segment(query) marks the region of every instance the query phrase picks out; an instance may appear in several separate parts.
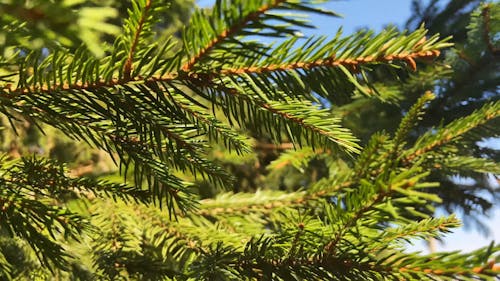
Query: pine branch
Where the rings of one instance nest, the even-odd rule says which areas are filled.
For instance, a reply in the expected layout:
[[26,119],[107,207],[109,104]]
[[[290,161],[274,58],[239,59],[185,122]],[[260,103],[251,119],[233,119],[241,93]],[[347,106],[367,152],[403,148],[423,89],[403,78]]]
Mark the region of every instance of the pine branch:
[[[394,265],[388,265],[395,271],[403,274],[404,277],[408,272],[412,275],[426,276],[434,278],[449,280],[454,280],[454,278],[468,277],[486,280],[495,280],[500,273],[500,268],[496,266],[494,260],[489,260],[493,254],[498,253],[498,245],[492,246],[467,254],[463,254],[456,252],[434,254],[412,261],[410,255],[410,259],[399,261],[394,261]],[[478,254],[478,258],[470,258],[473,254]],[[436,263],[438,259],[440,263]]]
[[[249,13],[240,19],[227,29],[221,31],[217,37],[204,47],[199,50],[198,54],[194,55],[191,59],[182,66],[181,69],[186,72],[190,72],[194,65],[200,61],[213,49],[220,44],[226,39],[233,36],[250,22],[257,20],[260,15],[268,11],[277,7],[281,4],[287,0],[274,0],[269,3],[265,3],[254,11]],[[216,9],[221,9],[219,5]],[[217,11],[217,13],[221,13],[221,11]]]
[[[328,143],[334,143],[350,153],[357,153],[360,146],[356,143],[357,139],[347,130],[337,125],[340,120],[335,118],[330,117],[326,110],[311,110],[312,105],[305,106],[304,101],[286,99],[284,103],[276,102],[266,102],[258,98],[254,98],[248,95],[243,93],[237,89],[238,85],[234,82],[230,86],[220,83],[217,84],[200,76],[199,80],[195,82],[201,86],[206,85],[226,94],[228,98],[230,97],[235,98],[237,103],[241,106],[246,103],[251,104],[268,113],[266,120],[272,120],[274,116],[278,116],[289,123],[285,126],[280,122],[276,124],[279,128],[284,128],[292,142],[301,145],[301,137],[306,135],[302,132],[303,128],[323,138],[315,142],[314,138],[306,138],[306,141],[314,147],[315,145],[328,145]],[[237,120],[242,120],[241,115],[245,113],[240,111],[236,112],[234,111],[227,115],[232,116]],[[258,117],[258,111],[252,112],[247,112],[253,119]],[[269,132],[275,129],[266,126]],[[232,108],[228,106],[225,110],[231,110]]]
[[468,116],[454,121],[436,131],[437,132],[430,131],[419,138],[416,143],[412,152],[405,156],[404,162],[410,162],[419,157],[431,151],[436,148],[447,144],[460,138],[461,136],[493,119],[497,118],[500,114],[500,102],[493,102],[487,104],[480,109]]
[[[358,249],[357,255],[347,252],[338,257],[336,256],[315,253],[311,255],[303,252],[293,257],[283,257],[280,246],[274,246],[283,242],[277,239],[261,239],[249,241],[243,253],[239,253],[234,249],[218,244],[202,256],[200,261],[196,263],[191,276],[199,279],[217,276],[223,276],[228,279],[239,274],[260,279],[272,276],[280,280],[288,280],[292,278],[308,278],[314,280],[344,280],[348,278],[379,279],[388,278],[412,280],[416,278],[420,280],[452,280],[465,277],[493,280],[498,274],[498,269],[493,260],[486,263],[466,260],[466,256],[449,253],[418,258],[413,254],[404,254],[392,252],[385,253],[384,257],[365,256],[360,253],[364,249]],[[210,271],[202,268],[209,263],[213,266]],[[443,270],[444,266],[438,262],[444,259],[447,266]],[[263,251],[268,252],[266,256],[261,255]]]
[[[437,49],[448,46],[444,40],[435,44],[437,36],[426,41],[422,30],[413,33],[409,38],[402,37],[395,40],[394,33],[390,32],[382,33],[374,39],[376,43],[372,46],[365,46],[358,50],[357,55],[344,52],[338,54],[328,51],[327,56],[310,61],[297,61],[297,55],[291,57],[289,63],[281,61],[277,65],[275,58],[280,56],[271,53],[269,58],[264,61],[265,65],[221,70],[213,69],[209,72],[198,72],[185,75],[174,72],[161,75],[153,75],[147,78],[143,78],[139,76],[103,79],[98,78],[98,72],[110,71],[98,67],[95,74],[96,78],[90,81],[82,82],[61,81],[62,83],[55,81],[47,81],[51,85],[45,85],[40,82],[36,87],[37,81],[33,81],[31,87],[23,87],[23,83],[16,88],[9,88],[7,97],[12,98],[24,94],[28,94],[32,92],[47,93],[56,90],[62,91],[71,90],[91,91],[101,88],[110,88],[132,82],[141,82],[145,84],[156,82],[169,82],[173,80],[196,79],[199,75],[212,80],[221,76],[229,76],[254,73],[262,73],[304,69],[309,70],[320,67],[338,67],[356,70],[363,64],[386,63],[401,61],[406,62],[410,68],[414,68],[416,59],[428,60],[440,55]],[[316,51],[317,54],[308,54],[309,57],[314,58],[321,54],[325,53],[327,49],[338,50],[347,43],[337,38],[326,44],[312,48],[307,48],[308,52]],[[61,54],[59,58],[55,52],[53,58],[49,57],[44,61],[63,61],[67,55]],[[359,35],[348,38],[351,44],[355,43],[354,39],[359,39]],[[380,42],[384,43],[386,39],[390,41],[379,50],[375,49],[380,47]],[[87,64],[98,65],[102,62],[89,60]],[[404,40],[414,45],[404,46]],[[420,39],[421,43],[415,44],[414,40]],[[57,76],[64,76],[61,71]],[[403,50],[395,49],[403,46]],[[301,53],[299,57],[303,57],[306,55]],[[71,68],[67,70],[69,77]],[[161,56],[162,51],[155,56]],[[415,47],[415,49],[408,49],[408,47]],[[128,58],[123,69],[128,63]],[[276,49],[282,51],[282,47]],[[52,75],[56,76],[54,70]],[[76,56],[73,61],[77,60]]]
[[[123,67],[123,79],[130,80],[131,78],[132,65],[137,46],[139,42],[141,34],[143,30],[145,22],[149,15],[148,13],[152,6],[151,0],[146,0],[146,4],[142,8],[141,14],[136,26],[133,37],[128,54],[128,55]],[[135,2],[131,2],[134,4],[134,9],[138,9]]]
[[396,131],[393,141],[396,144],[392,151],[392,154],[396,153],[401,148],[404,141],[408,136],[408,135],[411,130],[415,125],[421,119],[425,112],[425,106],[435,98],[434,94],[430,92],[425,92],[410,109],[401,122]]
[[479,158],[466,156],[453,156],[451,157],[445,157],[441,160],[439,164],[435,164],[433,167],[437,169],[448,169],[452,171],[459,172],[463,172],[472,171],[485,174],[487,173],[494,174],[500,174],[500,163],[487,159],[483,158]]
[[252,194],[238,193],[239,194],[224,193],[213,199],[206,199],[201,201],[197,214],[214,217],[237,214],[262,213],[269,213],[284,208],[289,208],[312,205],[316,201],[331,198],[333,194],[353,186],[353,182],[345,181],[337,184],[325,183],[320,182],[316,185],[322,185],[308,192],[298,192],[290,193],[274,192],[258,191]]
[[[491,30],[490,15],[490,11],[493,5],[489,4],[484,4],[482,8],[481,15],[483,19],[484,28],[483,37],[484,35],[484,40],[486,43],[490,52],[494,55],[496,56],[500,55],[500,49],[493,45],[492,40],[490,37]],[[498,8],[493,6],[493,9],[497,9],[495,10],[498,11]]]
[[2,162],[2,192],[0,200],[0,204],[2,211],[2,227],[8,236],[22,238],[29,244],[41,263],[51,271],[69,269],[71,254],[65,249],[66,245],[61,241],[76,240],[81,239],[82,233],[89,233],[93,230],[88,221],[80,214],[70,209],[65,202],[71,199],[80,198],[94,199],[96,195],[100,197],[109,196],[116,200],[121,199],[129,202],[133,200],[137,202],[148,203],[150,195],[144,190],[123,185],[82,178],[71,178],[67,176],[67,170],[61,165],[51,160],[40,160],[33,158],[24,158],[8,162]]
[[439,218],[430,218],[424,219],[414,224],[404,225],[400,227],[385,229],[376,240],[378,242],[368,249],[371,252],[384,251],[386,246],[394,243],[399,240],[403,240],[408,242],[415,238],[427,239],[430,237],[437,237],[445,233],[451,232],[451,228],[456,228],[460,226],[459,220],[453,215],[449,217]]
[[[410,195],[406,193],[413,193],[412,196],[420,196],[429,200],[432,196],[422,193],[417,193],[414,189],[418,188],[419,180],[426,177],[428,174],[420,174],[412,175],[413,171],[409,170],[396,176],[384,183],[380,179],[376,180],[374,185],[367,183],[363,186],[358,187],[359,191],[348,194],[344,200],[351,203],[345,207],[345,210],[340,207],[340,202],[337,203],[336,210],[339,214],[340,218],[330,217],[331,220],[342,219],[341,223],[337,223],[336,227],[337,231],[331,240],[324,248],[325,253],[334,253],[338,250],[337,247],[341,240],[360,220],[365,220],[369,219],[368,212],[373,210],[380,211],[385,209],[389,213],[395,213],[396,211],[390,209],[391,205],[383,207],[379,207],[385,200],[389,200],[398,193]],[[397,219],[397,214],[395,214],[393,219]],[[342,198],[338,194],[338,198]]]
[[250,194],[239,193],[237,194],[227,193],[221,194],[213,199],[205,199],[200,202],[200,208],[197,213],[204,216],[218,216],[226,214],[228,215],[252,213],[262,210],[262,211],[276,209],[282,207],[303,203],[304,192],[289,193],[265,191],[263,190]]
[[[46,109],[34,110],[34,116],[67,132],[72,133],[75,137],[84,139],[88,142],[106,150],[111,153],[117,152],[126,171],[130,163],[124,155],[128,155],[137,165],[145,165],[150,167],[151,171],[158,171],[157,176],[164,175],[161,181],[174,190],[186,190],[178,178],[170,175],[161,161],[168,162],[175,168],[183,170],[187,169],[194,173],[201,172],[203,176],[208,175],[211,181],[226,184],[231,180],[230,176],[218,167],[200,157],[200,142],[186,139],[186,125],[168,125],[164,117],[160,117],[168,113],[152,114],[148,112],[157,112],[159,108],[153,108],[145,113],[139,108],[137,113],[130,109],[125,110],[140,92],[128,87],[124,87],[131,92],[125,97],[125,101],[115,99],[109,96],[110,91],[104,91],[95,95],[86,95],[84,102],[76,95],[74,104],[68,95],[56,99],[43,96],[37,97],[32,97],[34,102],[39,106]],[[118,109],[122,115],[134,115],[135,121],[120,120],[114,121],[110,124],[104,120],[114,119],[112,111],[97,107],[97,101],[101,99],[109,99],[111,103],[122,104]],[[75,107],[74,112],[81,112],[80,106],[87,104],[85,116],[80,117],[76,115],[69,117],[65,114],[56,113],[62,109],[58,107],[63,106],[62,110],[66,110],[68,106]],[[226,134],[226,141],[230,138],[235,147],[241,149],[241,141],[233,134]],[[152,135],[145,133],[155,127],[165,135],[164,139],[156,135]],[[153,192],[161,202],[162,196],[172,194],[159,192],[157,188],[151,188]],[[33,108],[24,105],[21,110],[29,113]],[[214,124],[213,128],[219,129],[219,133],[222,133],[223,126]],[[136,184],[141,184],[142,175],[136,177]],[[102,117],[89,116],[89,112],[94,112]],[[47,104],[55,103],[54,108],[47,108]],[[142,121],[150,125],[145,127],[137,121]],[[149,171],[145,169],[136,169],[135,171]],[[179,101],[175,101],[174,105],[179,105]],[[89,136],[89,129],[94,133]],[[142,93],[148,89],[141,89]],[[55,115],[59,120],[54,120]],[[177,153],[172,156],[172,151]],[[161,166],[163,171],[158,170]],[[166,105],[169,111],[170,106]],[[213,127],[208,127],[208,131]],[[174,161],[173,156],[177,157]]]
[[[317,191],[309,193],[299,200],[277,200],[276,204],[271,201],[263,201],[266,203],[258,204],[252,203],[251,205],[240,207],[237,205],[225,208],[216,207],[209,211],[202,211],[201,214],[208,215],[216,215],[233,212],[246,213],[252,210],[269,211],[275,208],[280,208],[287,206],[301,205],[305,203],[329,196],[333,193],[342,191],[342,189],[353,185],[352,181],[346,180],[346,181],[333,188],[330,187],[336,185],[331,185],[326,190],[325,187],[320,188],[316,188]],[[431,96],[424,96],[419,105],[414,107],[416,111],[407,117],[400,127],[406,131],[411,124],[422,115],[421,111],[423,106]],[[479,118],[476,116],[472,116],[468,118],[480,122],[486,122],[488,118]],[[387,155],[383,156],[377,156],[372,149],[378,150],[376,148],[372,148],[371,152],[377,159],[387,159]],[[472,128],[478,125],[476,124],[471,124],[467,121],[461,121],[460,124],[466,124]],[[450,125],[450,126],[461,130],[464,129],[463,125]],[[389,194],[380,193],[377,202]],[[377,176],[381,171],[373,173],[373,170],[369,177]],[[378,143],[380,144],[376,146],[371,145],[367,147],[377,147],[381,148],[382,143]],[[404,133],[400,132],[398,138],[403,139]],[[490,107],[487,112],[496,111]],[[360,171],[369,170],[366,168],[359,168]],[[371,158],[366,159],[369,164]],[[361,217],[363,212],[359,213]],[[364,152],[363,155],[368,152]]]
[[[362,96],[384,98],[393,94],[380,93],[417,70],[417,63],[436,59],[449,43],[434,36],[427,37],[423,28],[407,33],[392,29],[376,34],[364,31],[343,38],[340,30],[332,40],[312,37],[298,44],[297,27],[311,27],[297,12],[336,15],[315,6],[323,0],[218,0],[211,12],[197,10],[185,30],[179,47],[173,38],[161,45],[154,41],[158,34],[153,27],[163,6],[161,1],[136,0],[124,24],[124,34],[116,39],[106,56],[98,59],[82,47],[73,52],[59,47],[30,52],[20,48],[13,59],[0,58],[0,66],[18,74],[1,76],[0,111],[12,120],[25,119],[36,125],[43,123],[59,129],[72,138],[106,150],[120,166],[120,172],[126,176],[133,173],[134,187],[69,177],[66,170],[47,162],[26,161],[22,166],[3,170],[0,210],[1,223],[10,237],[20,237],[28,241],[44,263],[69,268],[67,245],[56,241],[61,236],[84,239],[80,245],[91,245],[92,261],[100,278],[154,280],[170,278],[175,279],[217,280],[249,278],[275,280],[331,280],[495,278],[498,269],[489,262],[499,248],[494,246],[469,255],[447,254],[426,256],[402,253],[400,240],[433,237],[459,224],[454,218],[429,219],[432,203],[441,201],[436,195],[422,191],[437,185],[426,181],[433,165],[457,170],[456,161],[464,161],[464,169],[488,172],[499,170],[496,163],[460,155],[454,149],[460,139],[500,114],[499,103],[490,103],[472,115],[423,134],[410,149],[405,149],[408,135],[433,96],[428,92],[408,111],[392,140],[388,134],[376,134],[362,151],[356,137],[341,125],[341,119],[320,104],[326,97],[333,107]],[[321,153],[328,167],[325,178],[311,184],[302,180],[303,192],[259,191],[255,193],[226,193],[198,204],[197,198],[207,193],[182,180],[187,177],[214,185],[229,183],[230,177],[215,161],[207,160],[214,143],[241,153],[252,150],[244,131],[267,141],[298,146],[303,149],[286,153],[268,167],[275,168],[290,164],[301,170],[305,162]],[[88,222],[65,205],[62,196],[68,192],[91,199],[88,219],[96,232],[82,236]],[[251,40],[253,36],[292,37],[277,45]],[[130,204],[129,199],[135,197],[167,208],[161,211],[153,207]],[[481,18],[489,37],[493,15],[483,11]],[[91,197],[96,195],[117,197],[115,203]],[[259,165],[270,163],[268,159],[259,159]],[[419,84],[414,79],[407,86]]]
[[301,62],[295,62],[288,64],[279,64],[263,66],[252,66],[244,68],[230,69],[224,69],[219,73],[223,76],[228,75],[239,75],[244,73],[249,74],[257,73],[258,74],[276,71],[303,70],[311,70],[320,67],[336,67],[343,66],[349,69],[356,69],[364,64],[383,63],[391,62],[400,60],[408,63],[408,67],[414,71],[416,71],[416,60],[420,59],[427,60],[433,59],[439,56],[440,52],[436,50],[432,51],[424,51],[409,53],[392,55],[388,55],[380,57],[375,57],[371,56],[365,57],[358,57],[354,59],[347,58],[345,59],[337,59],[334,57],[313,61]]
[[[338,32],[335,38],[325,43],[325,38],[311,38],[305,43],[300,46],[296,46],[296,38],[290,39],[270,50],[268,55],[259,60],[253,57],[238,57],[229,65],[225,59],[201,70],[198,74],[211,80],[218,77],[231,76],[237,76],[244,81],[258,85],[261,91],[273,91],[277,87],[290,96],[313,98],[308,94],[311,90],[324,97],[329,97],[334,92],[345,91],[342,89],[351,89],[346,95],[350,96],[355,88],[365,95],[372,96],[377,93],[369,78],[369,74],[376,66],[389,65],[398,69],[398,64],[403,63],[409,68],[415,70],[416,66],[416,60],[426,61],[431,60],[439,55],[439,49],[450,45],[444,40],[438,41],[436,36],[426,39],[424,30],[420,29],[410,34],[399,34],[392,30],[385,31],[375,36],[371,32],[360,33],[341,39],[341,31]],[[321,86],[316,86],[317,81],[321,81]]]

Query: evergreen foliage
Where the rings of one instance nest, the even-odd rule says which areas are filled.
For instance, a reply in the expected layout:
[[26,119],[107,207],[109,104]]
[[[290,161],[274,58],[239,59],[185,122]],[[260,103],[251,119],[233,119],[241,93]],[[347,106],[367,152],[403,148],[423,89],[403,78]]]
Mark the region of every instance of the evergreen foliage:
[[[367,140],[372,133],[382,130],[392,132],[397,129],[393,120],[409,109],[423,91],[430,90],[436,93],[436,100],[429,105],[427,112],[422,121],[413,129],[410,137],[414,139],[424,132],[470,114],[491,101],[498,101],[499,57],[498,46],[499,17],[498,5],[492,4],[480,5],[481,1],[472,0],[444,1],[437,0],[428,2],[413,0],[414,14],[406,26],[411,30],[424,24],[431,34],[439,33],[443,36],[453,36],[454,47],[443,50],[443,55],[432,65],[420,65],[419,76],[411,76],[400,90],[391,92],[391,103],[383,103],[365,98],[359,99],[354,103],[348,105],[342,110],[346,124],[359,137]],[[499,200],[500,190],[496,184],[491,184],[498,181],[498,171],[489,176],[470,168],[467,163],[481,167],[489,162],[499,162],[498,150],[491,145],[498,136],[498,121],[492,121],[475,135],[467,135],[456,148],[459,155],[450,158],[458,161],[454,168],[434,169],[431,175],[433,181],[439,182],[443,188],[434,190],[443,200],[442,206],[450,213],[459,212],[467,225],[475,226],[484,233],[488,232],[488,226],[483,223],[485,217]]]
[[[464,154],[462,147],[496,130],[488,127],[500,114],[500,102],[491,100],[469,114],[416,134],[412,134],[439,95],[423,90],[392,133],[374,132],[364,145],[348,127],[342,112],[360,100],[392,101],[419,80],[420,63],[432,64],[450,44],[450,38],[429,35],[423,26],[411,32],[388,29],[376,34],[368,30],[345,36],[340,29],[335,38],[298,38],[300,28],[312,27],[300,13],[322,14],[337,17],[336,13],[321,8],[321,0],[218,0],[211,10],[195,9],[179,38],[173,35],[166,39],[164,16],[169,6],[169,1],[132,0],[120,33],[93,34],[109,44],[81,44],[76,47],[49,36],[59,32],[62,37],[78,36],[71,25],[56,32],[49,11],[82,12],[64,1],[51,4],[51,8],[34,1],[32,11],[47,12],[47,23],[27,36],[29,21],[21,16],[29,3],[14,0],[0,7],[17,11],[21,29],[10,31],[12,41],[3,45],[0,110],[15,130],[23,121],[43,129],[54,128],[69,138],[106,152],[120,168],[123,180],[86,178],[73,173],[57,161],[36,156],[16,158],[11,154],[1,157],[0,232],[0,278],[7,280],[422,280],[495,280],[499,275],[499,244],[469,253],[450,252],[426,255],[404,252],[405,242],[441,236],[461,224],[455,216],[435,218],[430,215],[441,198],[428,190],[443,188],[431,177],[434,169],[485,174],[499,172],[497,161]],[[311,161],[320,157],[325,164],[323,175],[302,177],[300,189],[283,191],[275,187],[247,192],[205,192],[203,183],[222,189],[231,188],[235,179],[217,160],[216,151],[245,163],[259,144],[252,137],[268,138],[275,145],[290,149],[268,166],[272,173],[289,167],[306,172]],[[473,14],[472,33],[485,27],[480,12]],[[46,40],[39,48],[28,46],[22,40],[36,37]],[[274,44],[254,40],[260,35],[280,40]],[[487,4],[480,9],[499,10],[498,4]],[[488,19],[498,25],[494,15]]]

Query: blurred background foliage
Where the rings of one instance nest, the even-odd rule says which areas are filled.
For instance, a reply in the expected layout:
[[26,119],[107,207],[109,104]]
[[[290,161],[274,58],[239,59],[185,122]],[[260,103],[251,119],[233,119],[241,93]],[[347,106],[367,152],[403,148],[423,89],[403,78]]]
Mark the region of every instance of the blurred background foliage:
[[[121,33],[122,20],[126,18],[130,3],[126,1],[106,0],[60,0],[56,1],[36,0],[1,0],[0,5],[0,23],[3,27],[0,33],[0,49],[6,57],[11,51],[10,47],[20,45],[28,49],[37,49],[48,47],[62,46],[75,49],[83,43],[96,57],[102,57],[106,51],[106,46],[113,43],[114,36]],[[170,9],[165,9],[161,20],[158,24],[158,30],[162,30],[158,37],[166,36],[177,33],[187,21],[192,8],[194,4],[194,0],[176,0],[169,1]]]
[[[127,17],[127,13],[130,3],[126,1],[106,0],[72,0],[56,1],[57,5],[52,1],[6,0],[0,2],[0,24],[4,27],[0,31],[0,50],[3,54],[2,58],[7,58],[16,51],[17,46],[22,46],[27,50],[62,47],[74,50],[83,44],[97,57],[101,57],[106,53],[113,42],[114,36],[121,32],[122,21]],[[7,152],[12,158],[35,154],[52,158],[68,164],[74,176],[103,176],[117,173],[117,166],[106,153],[73,141],[59,131],[47,126],[38,127],[38,125],[25,120],[11,124],[6,116],[2,116],[0,122],[2,132],[0,139],[2,151]],[[157,24],[156,28],[158,32],[156,40],[165,40],[170,36],[179,37],[182,26],[187,23],[194,4],[194,0],[175,0],[169,2],[170,8],[164,9],[161,19]],[[0,62],[0,78],[12,67],[8,62]]]

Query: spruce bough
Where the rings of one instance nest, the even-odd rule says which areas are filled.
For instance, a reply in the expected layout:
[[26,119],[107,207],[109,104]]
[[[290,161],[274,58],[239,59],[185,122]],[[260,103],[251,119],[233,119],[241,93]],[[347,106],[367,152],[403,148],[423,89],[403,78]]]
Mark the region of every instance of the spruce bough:
[[[336,95],[343,103],[360,96],[384,100],[388,91],[397,91],[398,87],[384,79],[406,82],[409,73],[439,57],[441,50],[451,46],[449,38],[428,37],[423,27],[413,32],[400,32],[390,29],[377,33],[362,31],[345,37],[340,30],[332,40],[324,37],[297,38],[298,29],[311,27],[308,21],[296,15],[303,12],[337,17],[337,13],[319,8],[322,1],[296,0],[221,0],[209,11],[196,8],[180,39],[159,40],[159,19],[169,4],[163,1],[133,0],[122,30],[113,43],[101,52],[92,52],[84,45],[74,49],[57,44],[43,49],[31,50],[15,42],[3,49],[0,110],[15,125],[18,119],[56,128],[69,137],[105,151],[115,160],[125,178],[120,184],[109,180],[73,177],[65,166],[55,161],[32,156],[14,160],[4,155],[1,164],[0,220],[2,235],[0,266],[2,279],[31,279],[50,280],[54,277],[71,280],[440,280],[496,279],[500,271],[497,265],[500,244],[466,254],[455,252],[426,255],[404,252],[405,242],[413,239],[439,237],[461,223],[453,216],[434,219],[430,202],[439,202],[440,198],[427,190],[440,187],[427,179],[431,169],[456,165],[451,156],[460,156],[459,142],[469,134],[475,133],[500,114],[500,102],[490,102],[470,115],[424,133],[414,141],[409,141],[408,134],[425,113],[425,108],[436,96],[427,91],[403,117],[395,134],[376,133],[364,147],[331,109],[335,104],[325,105],[322,101]],[[300,167],[310,154],[321,153],[333,160],[327,176],[296,191],[259,190],[253,193],[220,193],[214,198],[200,200],[195,182],[201,178],[222,188],[232,185],[232,176],[207,156],[217,144],[242,156],[254,149],[247,131],[271,138],[275,143],[291,142],[294,148],[280,155],[269,167],[276,169],[289,165]],[[483,173],[497,173],[498,163],[483,163]],[[279,38],[279,43],[271,44],[255,40],[256,36]],[[382,81],[375,73],[381,71],[388,73]],[[21,260],[28,270],[19,271]],[[19,249],[17,260],[11,249]]]

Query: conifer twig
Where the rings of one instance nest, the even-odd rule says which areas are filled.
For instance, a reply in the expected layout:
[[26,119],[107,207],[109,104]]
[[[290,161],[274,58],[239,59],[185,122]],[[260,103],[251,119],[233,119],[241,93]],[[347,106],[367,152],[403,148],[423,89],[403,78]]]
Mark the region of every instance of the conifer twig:
[[[423,147],[418,149],[411,154],[405,157],[403,160],[404,163],[408,163],[412,161],[416,158],[432,150],[437,147],[442,146],[454,140],[458,137],[464,134],[480,125],[484,124],[493,119],[497,118],[500,114],[500,110],[496,110],[490,109],[489,114],[485,114],[482,119],[472,120],[467,124],[459,129],[454,131],[448,130],[444,131],[444,135],[437,139],[429,143]],[[454,121],[456,122],[460,120]]]
[[126,80],[130,80],[131,78],[132,65],[137,46],[139,41],[140,35],[143,29],[144,24],[148,16],[149,8],[150,10],[152,4],[151,0],[147,0],[140,18],[137,25],[137,28],[134,33],[133,38],[127,58],[123,67],[123,79]]
[[410,69],[414,71],[416,70],[416,66],[415,59],[432,59],[438,57],[440,53],[439,49],[431,51],[421,51],[412,53],[390,54],[385,56],[375,57],[371,56],[352,59],[336,59],[334,56],[330,58],[307,62],[295,62],[287,64],[286,63],[277,65],[260,66],[231,69],[224,69],[220,71],[221,76],[229,75],[250,74],[257,73],[255,74],[277,71],[283,71],[299,69],[309,70],[318,67],[334,67],[342,65],[355,70],[359,65],[364,64],[384,62],[388,62],[396,60],[401,60],[407,62]]
[[[127,61],[124,66],[124,78],[113,78],[107,81],[103,79],[84,83],[78,81],[71,84],[65,83],[63,84],[53,83],[50,88],[48,85],[24,87],[17,87],[13,88],[11,84],[5,89],[8,94],[3,97],[11,99],[24,94],[41,93],[50,93],[54,91],[70,91],[75,90],[82,91],[86,90],[91,91],[101,88],[109,88],[127,84],[131,82],[138,82],[146,84],[153,82],[170,82],[176,80],[183,80],[192,81],[201,78],[205,81],[204,86],[210,85],[213,79],[223,76],[228,76],[244,74],[255,74],[279,71],[284,71],[298,69],[310,69],[318,67],[328,67],[345,66],[354,69],[360,65],[381,62],[388,62],[396,60],[406,61],[411,70],[416,70],[415,59],[432,59],[439,56],[440,52],[436,49],[431,51],[423,51],[412,53],[387,55],[382,57],[364,57],[353,59],[339,59],[337,60],[333,57],[329,59],[322,59],[311,62],[297,62],[288,64],[263,66],[259,67],[251,67],[231,69],[226,69],[219,71],[200,73],[195,72],[187,74],[169,73],[162,75],[155,75],[145,78],[140,76],[134,77],[130,77],[132,59],[130,51]],[[130,68],[127,66],[130,61]]]
[[483,10],[482,8],[481,14],[483,18],[484,24],[484,30],[483,35],[486,45],[487,43],[488,48],[492,54],[496,56],[500,55],[500,49],[499,49],[494,46],[490,37],[491,28],[490,25],[490,11],[491,5],[489,4],[485,4]]
[[[354,182],[346,181],[335,186],[329,189],[329,192],[322,190],[304,195],[298,198],[294,197],[290,198],[280,198],[275,200],[249,204],[245,204],[241,203],[235,206],[228,207],[200,208],[196,213],[203,216],[215,216],[227,214],[236,214],[234,213],[244,214],[257,211],[263,213],[267,213],[279,208],[290,207],[307,204],[307,203],[324,198],[330,197],[333,192],[337,192],[352,185]],[[201,202],[203,207],[203,202],[209,202],[212,200],[206,200]]]
[[261,6],[259,9],[252,13],[250,13],[244,17],[237,23],[226,30],[224,30],[214,39],[207,45],[203,48],[193,57],[180,68],[186,72],[190,72],[196,63],[204,58],[204,56],[210,52],[215,47],[226,39],[230,37],[243,28],[250,22],[257,19],[261,15],[269,10],[275,8],[287,0],[275,0],[273,3],[266,5]]

